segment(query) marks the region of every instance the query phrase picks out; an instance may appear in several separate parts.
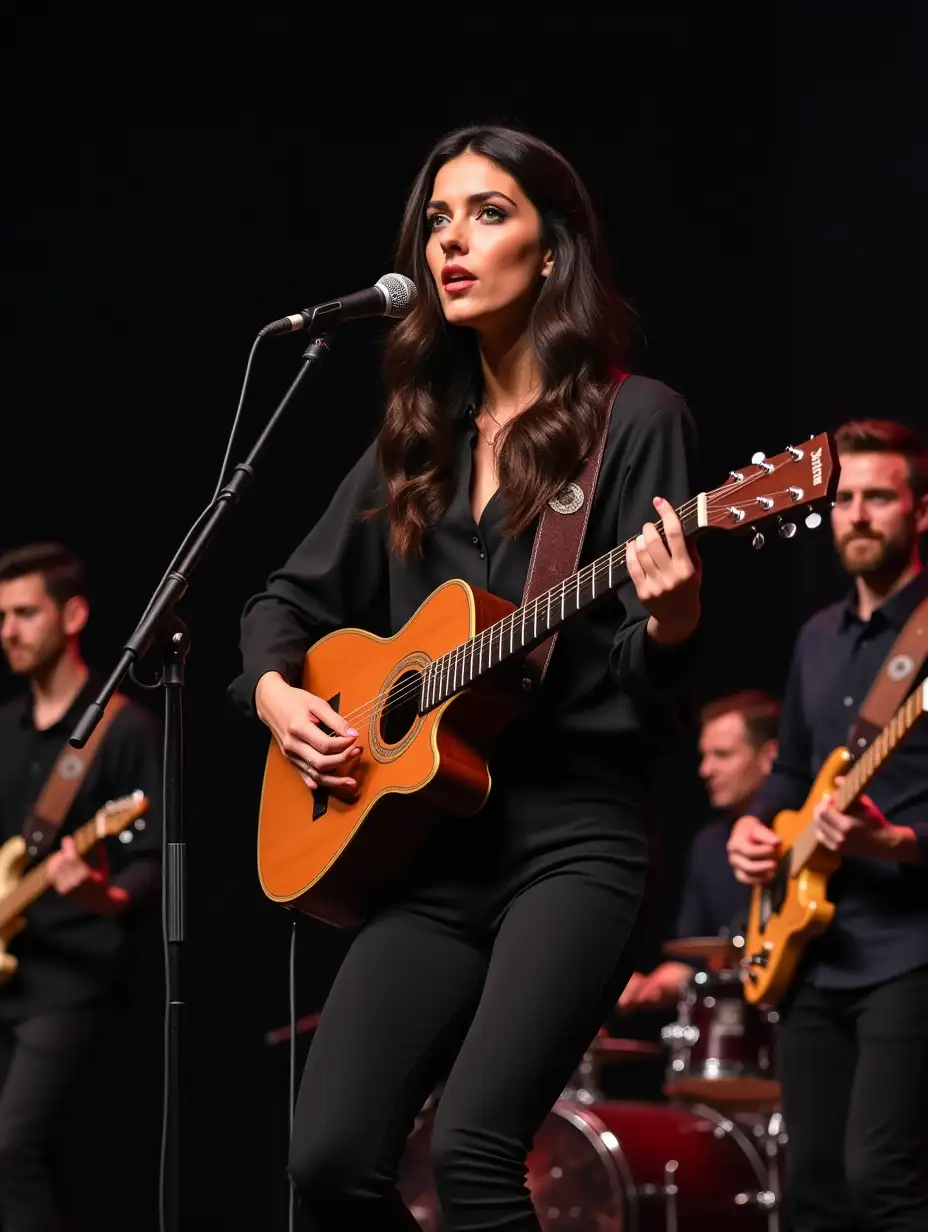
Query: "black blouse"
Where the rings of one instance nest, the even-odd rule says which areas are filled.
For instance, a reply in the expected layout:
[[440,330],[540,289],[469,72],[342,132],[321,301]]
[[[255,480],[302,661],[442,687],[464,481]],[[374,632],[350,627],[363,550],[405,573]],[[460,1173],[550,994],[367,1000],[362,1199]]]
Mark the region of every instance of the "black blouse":
[[[385,517],[361,518],[359,512],[385,504],[385,488],[372,444],[337,489],[329,507],[284,566],[271,575],[266,590],[246,603],[241,632],[243,671],[230,688],[235,702],[251,711],[256,683],[271,669],[298,685],[304,653],[321,636],[345,626],[363,627],[382,636],[398,631],[435,588],[453,576],[517,604],[522,600],[535,528],[518,537],[503,536],[504,506],[498,492],[475,523],[470,504],[472,454],[476,433],[472,407],[457,412],[457,448],[453,499],[442,521],[424,537],[422,554],[402,561],[387,551]],[[561,630],[545,681],[529,713],[512,729],[492,762],[498,788],[501,755],[510,774],[540,774],[539,752],[561,780],[602,770],[611,775],[622,766],[639,769],[642,749],[670,731],[667,716],[679,698],[696,639],[672,650],[660,648],[646,634],[647,616],[629,579],[619,585],[614,599],[579,614]],[[693,495],[696,437],[693,421],[681,396],[657,381],[635,375],[626,380],[615,403],[581,559],[586,564],[640,532],[644,522],[656,520],[651,498],[660,494],[677,506]]]

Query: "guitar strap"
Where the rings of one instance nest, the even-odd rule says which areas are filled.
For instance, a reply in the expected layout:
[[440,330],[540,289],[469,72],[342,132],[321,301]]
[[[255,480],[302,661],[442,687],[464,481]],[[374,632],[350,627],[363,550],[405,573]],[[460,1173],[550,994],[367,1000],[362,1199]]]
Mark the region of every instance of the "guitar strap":
[[[614,406],[628,374],[617,372],[608,396],[600,434],[575,480],[569,482],[548,503],[542,514],[537,527],[522,601],[524,605],[570,576],[577,570]],[[538,686],[544,677],[558,636],[556,632],[531,651],[524,661]]]
[[77,750],[66,743],[56,760],[37,800],[30,810],[22,832],[30,859],[35,859],[48,851],[75,798],[81,783],[93,761],[114,718],[128,701],[126,696],[116,693],[110,699],[99,722],[83,748]]
[[859,711],[849,736],[848,747],[855,757],[859,756],[888,723],[909,692],[928,653],[928,597],[926,597],[911,615],[895,640]]

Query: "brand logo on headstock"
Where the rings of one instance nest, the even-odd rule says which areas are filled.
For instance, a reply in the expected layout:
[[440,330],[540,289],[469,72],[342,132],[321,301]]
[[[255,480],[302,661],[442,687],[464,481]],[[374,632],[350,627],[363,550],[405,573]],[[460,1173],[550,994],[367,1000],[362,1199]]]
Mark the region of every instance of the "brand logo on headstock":
[[812,480],[813,486],[817,486],[821,485],[823,477],[822,447],[812,451],[811,456]]

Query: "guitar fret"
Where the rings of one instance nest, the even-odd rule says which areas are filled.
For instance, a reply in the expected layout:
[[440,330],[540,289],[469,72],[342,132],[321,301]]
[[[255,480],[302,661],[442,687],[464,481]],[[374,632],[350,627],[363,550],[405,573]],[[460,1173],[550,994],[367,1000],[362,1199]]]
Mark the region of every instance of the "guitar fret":
[[471,653],[470,664],[470,681],[472,682],[474,678],[474,659],[475,639],[471,639],[470,642]]

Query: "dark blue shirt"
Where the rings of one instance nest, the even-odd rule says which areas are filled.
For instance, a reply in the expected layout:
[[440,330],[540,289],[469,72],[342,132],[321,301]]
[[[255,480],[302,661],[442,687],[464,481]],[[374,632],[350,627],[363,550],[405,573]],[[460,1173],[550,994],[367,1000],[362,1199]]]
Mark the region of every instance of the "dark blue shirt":
[[734,935],[745,928],[751,896],[750,888],[737,881],[729,864],[726,847],[733,819],[726,815],[705,825],[694,838],[688,854],[681,901],[676,926],[677,938]]
[[[890,822],[914,829],[922,851],[922,866],[905,865],[890,859],[845,859],[830,881],[829,896],[837,908],[831,926],[808,948],[804,976],[820,987],[859,988],[884,981],[928,963],[928,783],[928,717],[911,730],[870,783],[866,791]],[[855,595],[816,614],[801,630],[791,665],[779,735],[779,756],[772,773],[754,800],[751,811],[767,823],[782,809],[801,807],[823,762],[835,748],[846,745],[856,715],[906,620],[928,593],[928,570],[923,570],[911,583],[884,603],[865,623],[857,616]],[[927,664],[922,664],[912,683],[925,679]]]

